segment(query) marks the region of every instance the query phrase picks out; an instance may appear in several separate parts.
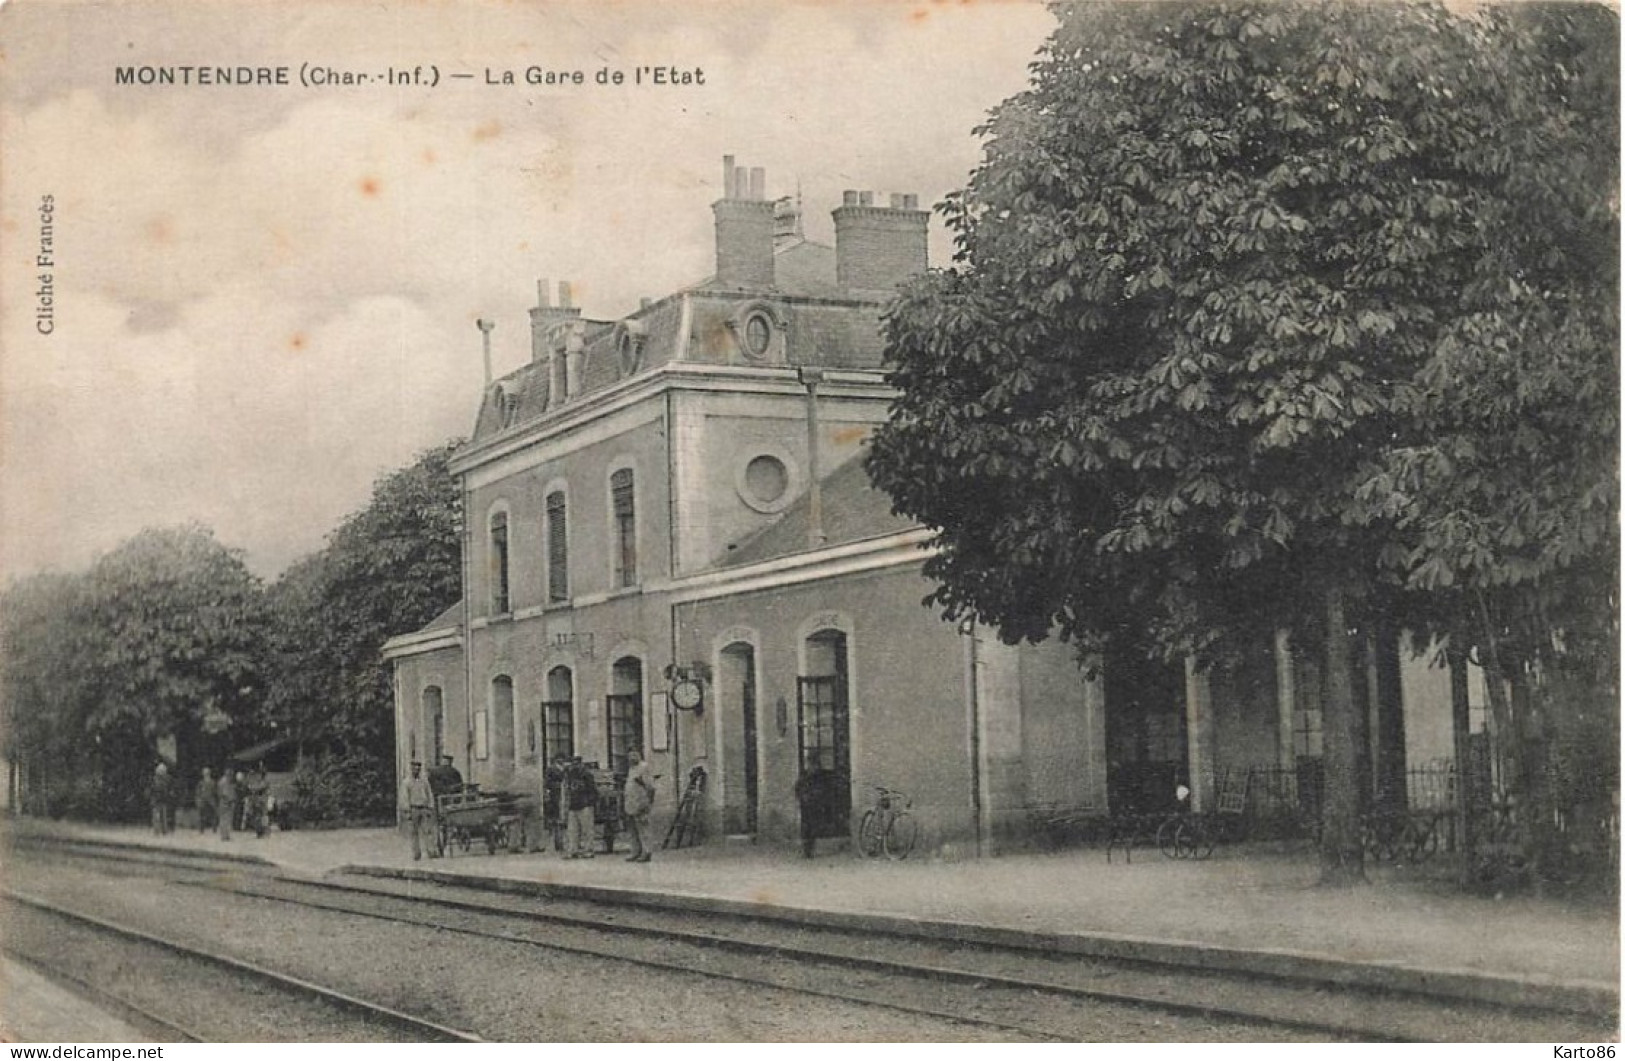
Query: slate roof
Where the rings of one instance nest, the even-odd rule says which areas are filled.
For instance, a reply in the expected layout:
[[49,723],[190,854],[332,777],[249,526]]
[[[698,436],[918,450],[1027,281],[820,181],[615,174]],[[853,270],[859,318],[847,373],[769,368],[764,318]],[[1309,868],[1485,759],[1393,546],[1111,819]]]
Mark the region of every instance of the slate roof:
[[[890,496],[873,487],[863,466],[863,454],[859,453],[822,478],[820,505],[825,547],[843,544],[911,530],[918,526],[914,520],[893,513]],[[778,519],[748,538],[717,563],[718,568],[730,568],[809,551],[807,538],[810,512],[810,495],[805,493],[782,513]]]

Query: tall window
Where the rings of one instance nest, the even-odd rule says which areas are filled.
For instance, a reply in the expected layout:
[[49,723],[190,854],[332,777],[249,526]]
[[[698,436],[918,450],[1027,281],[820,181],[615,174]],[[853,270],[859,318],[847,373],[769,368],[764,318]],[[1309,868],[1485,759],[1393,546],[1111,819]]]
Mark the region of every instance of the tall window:
[[423,693],[423,707],[425,723],[430,735],[430,744],[427,750],[431,754],[430,765],[438,765],[444,752],[444,710],[442,689],[437,686],[427,686]]
[[504,614],[510,610],[509,593],[509,551],[508,518],[506,512],[496,512],[491,516],[489,530],[491,594],[492,611],[497,614]]
[[547,675],[547,698],[542,705],[543,731],[542,757],[544,762],[551,762],[560,756],[569,757],[575,755],[573,723],[573,682],[571,670],[563,666],[553,668]]
[[608,737],[609,765],[614,773],[624,776],[628,767],[627,756],[630,751],[643,751],[643,707],[642,662],[635,657],[624,657],[614,663],[611,678],[611,693],[606,698],[606,726]]
[[564,491],[555,491],[547,496],[545,504],[546,514],[548,598],[553,604],[569,600],[568,563],[567,510]]
[[614,531],[615,585],[618,589],[637,585],[637,556],[634,475],[633,470],[624,468],[615,472],[611,478],[611,495]]

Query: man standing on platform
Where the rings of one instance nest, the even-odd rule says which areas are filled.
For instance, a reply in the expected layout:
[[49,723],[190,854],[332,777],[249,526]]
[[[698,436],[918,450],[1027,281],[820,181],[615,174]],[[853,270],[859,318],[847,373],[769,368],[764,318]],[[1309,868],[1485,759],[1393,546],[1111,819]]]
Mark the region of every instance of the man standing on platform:
[[202,833],[214,828],[218,796],[215,779],[210,768],[204,767],[194,795],[194,803],[198,818],[198,831]]
[[648,846],[649,821],[655,790],[649,767],[638,750],[633,749],[628,754],[629,767],[624,788],[623,801],[623,812],[630,835],[631,856],[626,860],[632,862],[647,862],[652,859]]
[[152,817],[154,833],[158,835],[168,834],[172,830],[174,810],[174,782],[169,774],[167,764],[161,760],[156,765],[151,787]]
[[[405,785],[405,803],[409,819],[411,834],[411,848],[414,861],[421,860],[424,832],[433,829],[435,820],[435,797],[428,781],[421,774],[422,763],[414,761],[410,765],[411,775]],[[438,846],[431,832],[429,843],[431,857],[438,856]]]
[[238,791],[229,763],[222,771],[217,786],[217,812],[220,840],[229,842],[237,807]]
[[461,792],[464,785],[464,779],[454,764],[454,756],[447,754],[442,756],[441,762],[429,768],[427,779],[432,792],[437,797]]
[[564,791],[567,813],[567,858],[594,858],[591,848],[595,821],[595,810],[598,799],[596,779],[580,757],[575,756],[566,770],[564,780]]

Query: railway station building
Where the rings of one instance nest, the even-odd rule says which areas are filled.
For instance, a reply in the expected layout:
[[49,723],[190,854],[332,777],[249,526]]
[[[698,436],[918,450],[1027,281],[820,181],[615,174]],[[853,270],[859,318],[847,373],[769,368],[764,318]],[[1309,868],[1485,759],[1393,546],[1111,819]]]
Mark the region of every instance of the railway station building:
[[[929,531],[893,514],[889,498],[871,487],[862,463],[866,439],[889,412],[879,315],[899,284],[927,268],[927,215],[914,196],[848,192],[834,211],[834,247],[803,239],[794,209],[767,198],[765,174],[727,159],[715,215],[715,275],[614,319],[592,319],[572,303],[569,284],[539,284],[529,363],[486,386],[472,439],[452,460],[465,500],[464,600],[421,630],[391,639],[398,767],[450,753],[467,779],[492,789],[535,790],[545,763],[565,753],[623,772],[628,751],[641,748],[661,781],[655,824],[671,814],[696,766],[706,772],[701,824],[706,837],[782,841],[798,834],[794,781],[805,767],[832,769],[847,779],[843,828],[853,828],[877,785],[906,791],[933,852],[987,855],[1028,841],[1037,807],[1096,812],[1157,809],[1188,782],[1198,809],[1211,808],[1236,777],[1263,778],[1250,800],[1293,785],[1320,756],[1318,674],[1281,636],[1247,657],[1199,669],[1114,660],[1090,676],[1066,644],[1005,646],[991,630],[948,623],[923,603]],[[1449,679],[1445,671],[1392,650],[1371,654],[1372,753],[1428,760],[1450,755]]]

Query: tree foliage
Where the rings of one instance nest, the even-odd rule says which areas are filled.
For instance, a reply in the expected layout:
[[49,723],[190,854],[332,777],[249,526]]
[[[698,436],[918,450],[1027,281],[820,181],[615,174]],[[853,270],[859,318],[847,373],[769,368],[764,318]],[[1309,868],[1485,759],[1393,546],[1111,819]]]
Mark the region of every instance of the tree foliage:
[[[1429,4],[1066,4],[1026,91],[1002,104],[983,128],[985,161],[941,208],[957,242],[956,267],[920,281],[892,309],[885,328],[899,396],[871,451],[869,472],[901,511],[938,529],[934,599],[950,617],[973,613],[1012,640],[1062,634],[1097,650],[1132,629],[1173,655],[1211,650],[1221,638],[1265,626],[1296,627],[1308,644],[1337,640],[1376,611],[1459,629],[1468,593],[1555,583],[1584,565],[1611,570],[1616,542],[1617,29],[1612,12],[1580,5],[1457,13]],[[1330,844],[1351,844],[1348,804]]]
[[39,781],[54,810],[127,816],[141,807],[147,779],[165,738],[195,747],[201,733],[227,731],[251,718],[263,695],[259,660],[267,623],[260,582],[245,567],[240,553],[222,546],[206,528],[191,526],[144,530],[101,558],[83,575],[41,575],[10,586],[3,600],[6,663],[4,685],[11,752],[45,773]]
[[[412,465],[378,479],[368,506],[350,516],[329,536],[326,548],[292,566],[270,590],[276,622],[270,645],[276,679],[267,714],[310,746],[322,748],[339,760],[350,760],[345,773],[372,776],[393,762],[393,698],[389,672],[379,652],[388,637],[423,626],[460,598],[461,495],[447,463],[459,442],[453,441],[425,452]],[[393,788],[385,783],[373,796],[385,807],[392,805]]]

